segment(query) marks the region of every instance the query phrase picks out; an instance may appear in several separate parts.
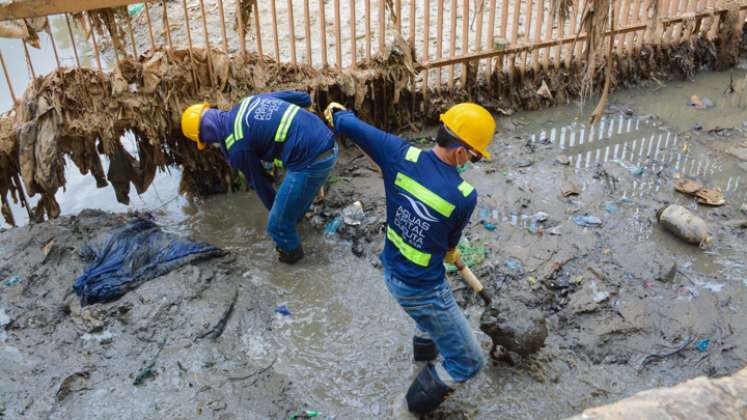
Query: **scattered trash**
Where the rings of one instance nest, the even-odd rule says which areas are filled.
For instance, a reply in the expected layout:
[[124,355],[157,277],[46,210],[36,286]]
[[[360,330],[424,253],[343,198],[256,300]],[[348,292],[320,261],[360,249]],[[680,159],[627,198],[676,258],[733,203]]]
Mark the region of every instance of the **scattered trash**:
[[515,274],[519,274],[523,272],[523,267],[521,262],[517,259],[513,257],[509,257],[506,261],[505,264],[506,268]]
[[155,365],[158,358],[166,343],[166,339],[164,338],[159,345],[158,349],[156,353],[152,359],[146,363],[144,367],[136,376],[133,382],[133,386],[140,386],[146,379],[156,376],[157,372],[155,369]]
[[679,178],[674,181],[674,186],[675,190],[687,195],[693,196],[699,203],[714,206],[722,206],[725,202],[724,193],[718,188],[713,188],[705,187],[697,181],[686,178]]
[[709,98],[705,97],[701,98],[694,95],[690,97],[689,105],[696,108],[696,109],[703,110],[714,107],[715,105]]
[[484,223],[483,224],[484,228],[489,231],[493,231],[496,230],[496,225],[492,223],[486,222]]
[[544,80],[543,79],[541,86],[537,91],[537,95],[543,98],[547,99],[551,101],[553,100],[553,96],[548,86]]
[[703,125],[701,123],[697,123],[693,126],[693,130],[698,131],[699,131],[703,129]]
[[134,16],[140,13],[144,8],[144,3],[135,3],[137,4],[132,4],[128,6],[128,12],[130,16]]
[[556,162],[557,162],[562,165],[568,165],[571,163],[571,159],[566,155],[561,155],[563,154],[556,156]]
[[692,338],[688,336],[683,339],[673,350],[667,352],[659,353],[652,353],[645,356],[642,360],[638,367],[640,369],[650,362],[654,360],[665,358],[676,354],[687,348],[690,343],[692,342]]
[[291,314],[291,312],[287,306],[288,305],[280,305],[274,309],[274,312],[284,316],[290,316]]
[[71,393],[83,390],[88,388],[84,387],[83,384],[90,376],[89,372],[85,371],[81,371],[72,374],[66,377],[61,383],[57,390],[56,395],[57,401],[62,401]]
[[22,281],[21,277],[17,275],[14,275],[9,278],[5,280],[4,284],[6,287],[10,287],[14,286],[18,284]]
[[549,219],[549,215],[547,213],[543,212],[537,212],[531,217],[537,222],[544,222],[548,220]]
[[[476,267],[484,262],[487,252],[486,247],[478,242],[474,245],[471,245],[469,241],[464,239],[459,243],[458,247],[464,264],[469,267]],[[456,272],[456,266],[449,264],[445,264],[447,272]]]
[[710,343],[709,339],[701,339],[696,342],[696,348],[701,352],[705,352],[708,348]]
[[632,175],[636,177],[639,177],[643,175],[645,170],[644,169],[642,166],[634,165],[629,169]]
[[657,211],[657,218],[660,224],[667,230],[679,238],[689,243],[702,246],[710,243],[710,237],[708,233],[708,228],[704,220],[694,215],[682,206],[676,205],[669,205]]
[[171,233],[163,232],[155,222],[138,216],[125,224],[114,229],[105,240],[93,245],[89,244],[82,252],[84,256],[94,260],[74,282],[73,288],[80,299],[82,306],[116,299],[145,282],[167,273],[190,262],[223,256],[226,252],[205,242],[194,242]]
[[587,215],[576,215],[573,219],[576,224],[580,226],[587,227],[599,227],[603,224],[602,220],[595,216]]
[[615,214],[619,210],[617,206],[613,203],[609,202],[605,202],[604,204],[604,208],[607,213],[611,214]]
[[490,217],[490,212],[488,208],[482,207],[479,210],[479,218],[480,222],[486,222]]
[[320,412],[312,410],[301,410],[301,411],[293,413],[289,418],[289,420],[295,420],[308,419],[320,416]]
[[571,182],[565,182],[561,187],[561,193],[562,197],[567,197],[575,195],[580,195],[581,191],[581,187],[576,184],[577,183]]
[[343,219],[341,216],[337,216],[327,224],[324,228],[324,234],[327,236],[332,236],[336,233],[343,221]]
[[357,201],[352,204],[346,207],[342,211],[342,215],[344,223],[351,226],[357,226],[361,224],[365,218],[365,214],[362,205],[361,201]]

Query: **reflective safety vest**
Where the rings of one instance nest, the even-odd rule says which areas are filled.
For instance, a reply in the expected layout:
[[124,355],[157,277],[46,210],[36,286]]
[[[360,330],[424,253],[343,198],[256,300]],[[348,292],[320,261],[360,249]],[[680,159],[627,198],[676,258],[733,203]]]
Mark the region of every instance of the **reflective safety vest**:
[[[255,96],[251,96],[242,100],[239,110],[234,120],[233,132],[225,139],[224,143],[227,150],[230,150],[235,143],[244,139],[243,122],[245,118],[253,109],[258,103],[250,105]],[[292,122],[300,108],[300,107],[294,104],[290,104],[283,114],[280,122],[275,132],[274,141],[278,143],[284,143],[287,137],[288,132]],[[273,164],[281,169],[284,164],[278,157],[274,157]]]
[[[455,209],[455,205],[451,203],[413,179],[401,172],[397,172],[395,178],[394,184],[402,189],[436,212],[448,219],[452,214]],[[406,259],[419,266],[426,267],[430,264],[432,254],[419,250],[407,242],[393,227],[388,225],[387,228],[387,240],[392,243]],[[405,155],[405,160],[417,164],[421,153],[421,149],[410,146]],[[474,191],[474,187],[464,180],[457,188],[464,197],[468,196]]]

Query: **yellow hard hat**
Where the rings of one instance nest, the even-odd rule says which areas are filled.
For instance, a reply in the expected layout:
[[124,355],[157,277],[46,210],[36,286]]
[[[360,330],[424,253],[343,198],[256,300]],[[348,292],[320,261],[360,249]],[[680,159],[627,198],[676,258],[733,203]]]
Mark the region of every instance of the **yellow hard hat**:
[[189,139],[197,143],[198,150],[203,150],[206,148],[206,144],[200,141],[199,133],[199,129],[202,113],[205,109],[209,108],[209,104],[206,102],[204,103],[191,105],[183,112],[181,120],[181,126],[183,134]]
[[462,141],[484,157],[490,159],[490,154],[487,148],[492,140],[496,127],[496,123],[492,115],[482,106],[472,103],[461,103],[453,106],[444,113],[440,115],[440,121],[454,134]]

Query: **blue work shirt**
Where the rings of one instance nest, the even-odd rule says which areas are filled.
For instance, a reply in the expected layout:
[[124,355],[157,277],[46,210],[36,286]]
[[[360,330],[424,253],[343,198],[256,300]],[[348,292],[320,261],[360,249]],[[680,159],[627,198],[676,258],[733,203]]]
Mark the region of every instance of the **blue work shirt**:
[[427,288],[441,284],[445,273],[443,259],[449,249],[456,247],[476,205],[477,193],[474,188],[462,179],[454,166],[446,164],[432,151],[424,151],[408,145],[403,139],[375,128],[361,121],[351,111],[341,111],[334,114],[334,124],[337,131],[351,139],[369,155],[381,169],[384,178],[387,212],[387,230],[384,250],[380,258],[385,268],[401,280],[412,286]]
[[242,172],[255,190],[266,208],[272,209],[276,192],[272,185],[272,180],[263,167],[262,161],[269,162],[292,171],[301,169],[311,163],[321,154],[334,146],[334,134],[316,115],[303,109],[311,105],[311,98],[306,92],[280,91],[247,97],[228,111],[209,109],[203,114],[200,124],[200,141],[220,144],[231,166]]

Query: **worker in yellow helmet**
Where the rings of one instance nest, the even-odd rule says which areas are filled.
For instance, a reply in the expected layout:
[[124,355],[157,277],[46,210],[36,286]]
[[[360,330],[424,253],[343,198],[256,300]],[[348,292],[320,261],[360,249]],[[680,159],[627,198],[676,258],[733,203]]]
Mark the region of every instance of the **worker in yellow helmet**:
[[[280,262],[293,264],[304,257],[303,249],[296,228],[324,183],[336,163],[338,152],[332,131],[315,115],[304,109],[311,105],[311,98],[306,92],[280,91],[247,97],[228,111],[211,109],[207,103],[192,105],[183,112],[181,124],[183,134],[195,143],[198,150],[203,150],[210,144],[220,148],[232,167],[242,172],[269,211],[267,231],[274,241]],[[275,167],[287,169],[282,185],[276,192],[262,162],[271,162]]]
[[[378,164],[383,173],[387,210],[386,241],[381,258],[385,272],[385,281],[390,292],[417,325],[413,339],[414,360],[428,362],[407,391],[406,400],[409,410],[420,415],[432,411],[456,388],[478,373],[484,362],[481,349],[445,278],[444,262],[453,263],[459,258],[457,245],[476,205],[477,193],[474,187],[460,177],[460,171],[469,163],[490,157],[489,146],[496,127],[495,120],[489,112],[477,104],[465,103],[456,105],[440,116],[442,124],[437,135],[437,144],[432,150],[426,151],[409,145],[399,137],[379,130],[363,122],[340,104],[330,103],[325,112],[325,117],[331,126],[354,142]],[[439,354],[443,357],[439,363],[433,364]]]

